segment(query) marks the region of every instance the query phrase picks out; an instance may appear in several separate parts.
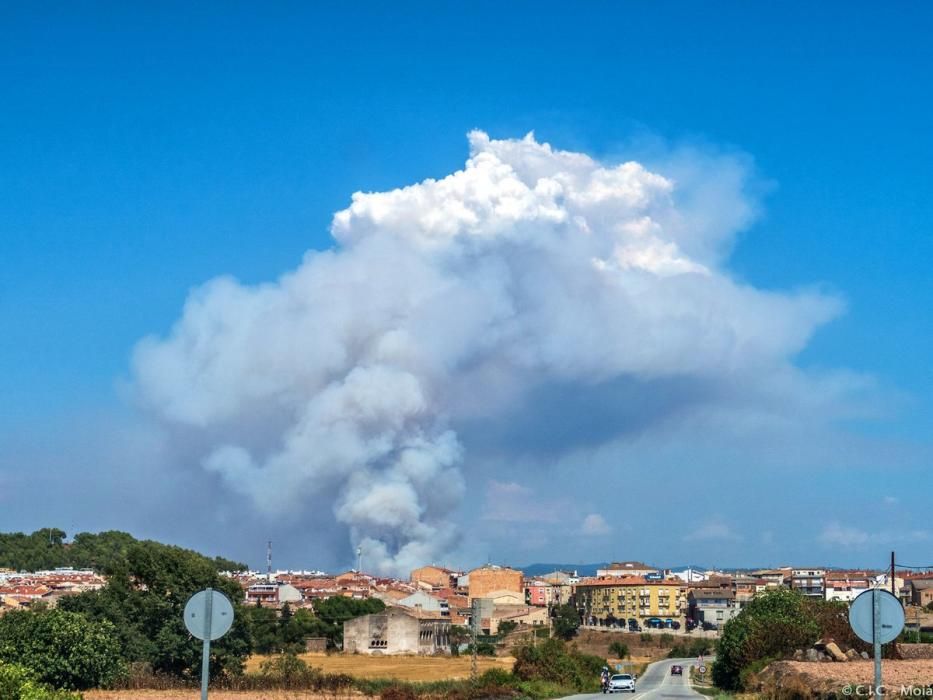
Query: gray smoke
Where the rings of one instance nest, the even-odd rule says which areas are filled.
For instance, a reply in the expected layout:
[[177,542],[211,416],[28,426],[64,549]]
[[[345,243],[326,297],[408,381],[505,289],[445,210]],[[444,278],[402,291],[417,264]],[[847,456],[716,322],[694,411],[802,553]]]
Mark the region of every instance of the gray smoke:
[[[193,293],[169,336],[142,340],[134,353],[135,387],[146,405],[165,425],[198,430],[211,444],[202,465],[268,513],[301,513],[302,509],[328,507],[367,553],[367,562],[381,572],[403,571],[441,557],[456,541],[452,514],[463,497],[466,448],[457,434],[457,424],[494,419],[531,393],[549,385],[609,393],[630,381],[709,382],[781,371],[817,327],[840,311],[837,300],[815,293],[773,293],[737,283],[723,270],[723,256],[737,230],[748,223],[755,204],[744,194],[741,170],[729,159],[707,163],[703,174],[671,166],[683,181],[652,172],[636,162],[605,166],[583,154],[559,151],[534,139],[494,140],[473,131],[466,168],[448,176],[384,193],[359,193],[333,219],[334,250],[308,253],[299,267],[272,283],[247,287],[230,278],[215,279]],[[605,525],[592,518],[590,529]]]

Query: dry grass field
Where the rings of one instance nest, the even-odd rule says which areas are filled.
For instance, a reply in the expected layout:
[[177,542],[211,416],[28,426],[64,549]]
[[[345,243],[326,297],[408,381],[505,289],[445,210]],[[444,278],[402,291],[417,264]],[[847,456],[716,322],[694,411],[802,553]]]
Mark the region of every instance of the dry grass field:
[[[346,700],[363,697],[359,692],[341,691],[335,694],[305,691],[285,690],[251,691],[230,691],[212,690],[209,694],[210,700]],[[113,691],[92,690],[83,692],[85,700],[200,700],[200,690],[135,690]]]
[[[361,678],[385,678],[409,681],[428,681],[469,678],[472,659],[468,656],[453,657],[447,656],[395,656],[333,655],[306,653],[299,656],[307,664],[326,673],[339,673]],[[479,657],[478,661],[479,673],[491,668],[511,669],[514,662],[513,657]],[[246,668],[247,672],[257,672],[265,657],[256,654],[247,661]]]

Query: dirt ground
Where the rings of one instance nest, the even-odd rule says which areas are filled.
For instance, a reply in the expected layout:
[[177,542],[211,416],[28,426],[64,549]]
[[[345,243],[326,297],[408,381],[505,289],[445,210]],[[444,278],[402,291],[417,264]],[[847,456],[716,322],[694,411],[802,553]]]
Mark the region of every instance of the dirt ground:
[[[785,661],[772,664],[773,667],[781,667],[780,671],[800,675],[812,686],[834,683],[840,686],[847,684],[864,684],[869,685],[873,682],[874,670],[873,662],[869,660],[843,663],[821,663]],[[933,660],[884,660],[882,670],[884,686],[898,688],[905,686],[924,686],[933,684]]]
[[[362,678],[389,678],[408,681],[427,681],[469,678],[471,669],[471,656],[395,656],[333,655],[307,653],[299,655],[307,664],[326,673],[340,673]],[[511,657],[478,657],[478,667],[480,673],[491,668],[499,668],[510,671],[515,659]],[[246,670],[250,672],[258,671],[261,663],[266,657],[256,655],[247,660]]]
[[[325,694],[312,692],[275,690],[269,691],[212,691],[208,694],[211,700],[345,700],[362,697],[359,693],[342,692]],[[139,690],[109,691],[93,690],[84,692],[84,700],[200,700],[200,690]]]

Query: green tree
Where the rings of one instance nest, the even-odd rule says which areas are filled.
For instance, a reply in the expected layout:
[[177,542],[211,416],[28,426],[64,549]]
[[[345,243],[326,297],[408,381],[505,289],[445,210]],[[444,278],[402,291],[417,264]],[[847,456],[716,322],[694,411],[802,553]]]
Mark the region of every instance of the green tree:
[[497,631],[497,636],[501,639],[506,637],[518,627],[518,622],[507,620],[499,623]]
[[620,641],[613,641],[609,646],[609,652],[617,658],[622,659],[629,657],[629,649],[627,645]]
[[574,606],[568,603],[557,607],[555,613],[553,620],[553,627],[555,635],[561,639],[566,640],[570,640],[575,636],[580,625],[580,615]]
[[540,680],[554,683],[563,688],[579,690],[595,689],[598,684],[600,671],[606,663],[605,659],[596,656],[579,653],[558,639],[549,639],[535,645],[523,645],[515,650],[515,663],[513,667],[513,674],[522,681]]
[[[137,540],[127,533],[118,531],[109,531],[98,533],[78,533],[70,544],[65,544],[66,532],[57,528],[44,528],[27,535],[23,533],[0,533],[0,567],[31,571],[61,567],[89,568],[107,574],[125,564],[132,548],[137,545],[158,545],[158,543]],[[215,571],[241,571],[247,569],[244,564],[219,557],[212,559],[204,558]]]
[[14,611],[0,617],[0,660],[24,666],[33,672],[38,680],[57,688],[78,690],[107,685],[125,671],[121,656],[119,642],[112,624],[106,621],[92,622],[81,614],[60,610],[41,611]]
[[19,665],[0,663],[0,697],[4,700],[81,700],[80,695],[66,691],[52,689],[42,684],[36,680],[35,674],[25,667]]
[[218,575],[215,561],[188,550],[147,541],[131,543],[124,555],[112,561],[107,585],[101,590],[64,598],[59,603],[59,608],[85,614],[92,619],[111,622],[117,628],[123,657],[128,661],[146,661],[156,670],[184,678],[194,679],[200,676],[201,644],[186,631],[182,616],[185,603],[197,591],[210,587],[224,592],[234,604],[235,616],[233,628],[227,635],[211,644],[211,676],[240,672],[251,647],[248,622],[241,604],[243,592],[237,581]]
[[784,656],[796,649],[807,647],[819,638],[820,628],[802,594],[788,589],[776,589],[757,596],[735,617],[724,626],[718,646],[716,662],[713,667],[713,680],[718,687],[732,691],[741,690],[744,682],[742,671],[755,663]]

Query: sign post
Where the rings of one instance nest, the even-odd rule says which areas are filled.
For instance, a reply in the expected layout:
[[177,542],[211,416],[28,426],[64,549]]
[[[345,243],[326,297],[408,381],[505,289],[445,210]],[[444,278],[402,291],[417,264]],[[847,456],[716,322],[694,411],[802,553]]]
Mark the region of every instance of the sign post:
[[885,589],[874,588],[860,594],[852,603],[849,612],[850,626],[859,638],[873,645],[874,665],[874,695],[883,695],[881,651],[882,644],[893,641],[902,631],[905,621],[904,609],[899,600]]
[[210,642],[219,638],[226,634],[232,626],[234,615],[233,607],[229,599],[222,593],[211,588],[208,588],[195,594],[187,601],[184,611],[184,623],[189,632],[195,637],[202,640],[201,700],[207,700],[208,692],[210,651]]

